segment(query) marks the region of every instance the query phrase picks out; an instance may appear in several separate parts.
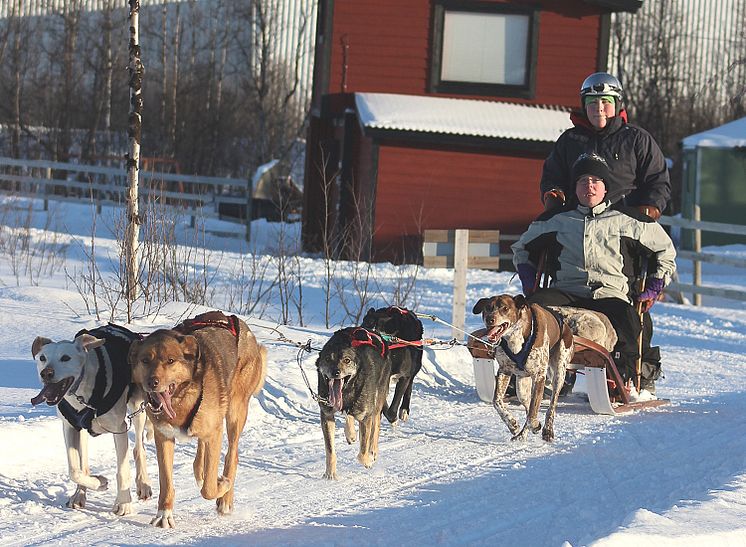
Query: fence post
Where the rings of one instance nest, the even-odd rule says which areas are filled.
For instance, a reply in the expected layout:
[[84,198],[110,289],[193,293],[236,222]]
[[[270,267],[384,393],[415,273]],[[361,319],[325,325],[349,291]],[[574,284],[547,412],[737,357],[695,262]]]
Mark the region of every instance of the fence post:
[[247,190],[246,213],[246,225],[245,238],[247,242],[251,242],[251,225],[253,214],[253,181],[250,176],[247,182]]
[[[701,219],[700,196],[700,188],[702,167],[701,165],[702,159],[701,148],[698,146],[696,150],[696,171],[693,206],[693,218],[698,223]],[[698,260],[693,261],[693,285],[698,288],[702,282],[702,263]],[[701,229],[695,229],[694,234],[694,252],[701,253]],[[701,306],[702,302],[702,298],[700,293],[693,293],[693,301],[695,306]]]
[[[49,192],[49,185],[44,185],[44,211],[48,211],[48,202],[47,195]],[[53,179],[52,178],[52,171],[51,167],[47,167],[46,170],[46,178],[49,180]]]
[[458,340],[462,340],[465,323],[466,288],[468,261],[469,229],[456,229],[454,239],[454,286],[452,316],[452,336]]

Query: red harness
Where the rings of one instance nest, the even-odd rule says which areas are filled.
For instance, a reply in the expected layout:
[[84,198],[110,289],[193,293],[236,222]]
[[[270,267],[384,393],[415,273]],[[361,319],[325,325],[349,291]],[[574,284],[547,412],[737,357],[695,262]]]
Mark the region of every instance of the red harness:
[[372,339],[377,339],[381,347],[381,355],[385,357],[387,346],[383,338],[377,334],[362,327],[356,327],[349,332],[352,348],[364,345],[369,345],[375,348],[377,346]]
[[172,329],[184,334],[190,334],[200,329],[208,327],[224,328],[230,332],[234,337],[238,338],[240,329],[238,319],[235,315],[227,316],[219,311],[213,311],[198,315],[191,319],[184,320],[181,324],[177,325]]

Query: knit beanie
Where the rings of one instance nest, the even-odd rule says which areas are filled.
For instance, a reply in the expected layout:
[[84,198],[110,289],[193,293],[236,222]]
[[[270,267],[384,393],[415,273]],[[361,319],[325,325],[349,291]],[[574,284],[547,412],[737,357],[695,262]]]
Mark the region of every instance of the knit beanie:
[[584,153],[579,156],[573,165],[572,170],[573,181],[576,183],[579,178],[584,175],[591,175],[599,178],[603,180],[606,186],[607,191],[609,190],[610,176],[610,172],[609,167],[604,158],[594,153]]

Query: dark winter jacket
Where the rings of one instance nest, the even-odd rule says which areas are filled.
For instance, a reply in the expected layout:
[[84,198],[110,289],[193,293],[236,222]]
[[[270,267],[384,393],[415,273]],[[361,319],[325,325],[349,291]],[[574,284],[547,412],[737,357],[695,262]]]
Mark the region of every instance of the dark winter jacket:
[[650,276],[669,282],[675,270],[675,248],[670,238],[659,224],[633,208],[617,206],[612,208],[607,201],[592,208],[581,206],[552,215],[547,212],[532,223],[527,230],[512,247],[514,254],[514,265],[531,264],[537,268],[541,253],[546,250],[546,267],[553,279],[551,286],[558,289],[583,298],[617,298],[632,304],[631,292],[638,268],[636,263],[641,255],[649,257],[648,271]]
[[624,203],[631,206],[650,205],[657,207],[662,213],[666,208],[671,196],[670,178],[662,151],[649,133],[643,129],[626,122],[626,112],[622,111],[619,115],[612,118],[603,130],[597,131],[579,111],[572,114],[571,119],[575,126],[565,131],[558,139],[550,155],[545,161],[540,186],[542,195],[553,188],[564,191],[568,203],[577,204],[575,193],[575,181],[571,180],[572,165],[581,154],[595,152],[608,161],[612,179],[606,182],[608,197],[613,204],[624,197]]

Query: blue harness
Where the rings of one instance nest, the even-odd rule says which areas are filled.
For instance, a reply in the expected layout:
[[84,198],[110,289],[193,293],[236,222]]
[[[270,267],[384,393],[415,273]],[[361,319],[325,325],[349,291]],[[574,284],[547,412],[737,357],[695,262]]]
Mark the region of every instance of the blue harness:
[[[503,351],[516,365],[519,370],[524,371],[529,354],[536,340],[536,330],[537,325],[535,312],[532,311],[531,318],[531,327],[530,334],[517,354],[511,351],[506,340],[501,338],[499,346]],[[551,310],[547,310],[554,316],[558,323],[560,332],[562,331],[564,323],[562,316]]]

